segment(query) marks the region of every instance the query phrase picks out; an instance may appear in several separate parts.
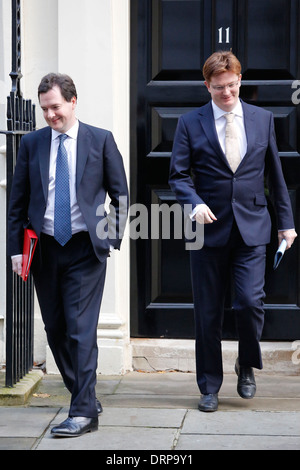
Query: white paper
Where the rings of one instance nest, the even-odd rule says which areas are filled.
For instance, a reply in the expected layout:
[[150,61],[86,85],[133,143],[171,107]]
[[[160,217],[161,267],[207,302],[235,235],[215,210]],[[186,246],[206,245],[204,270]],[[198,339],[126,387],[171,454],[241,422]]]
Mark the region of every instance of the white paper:
[[284,254],[286,249],[287,243],[285,239],[283,239],[276,253],[274,258],[274,262],[273,269],[276,269],[278,266]]

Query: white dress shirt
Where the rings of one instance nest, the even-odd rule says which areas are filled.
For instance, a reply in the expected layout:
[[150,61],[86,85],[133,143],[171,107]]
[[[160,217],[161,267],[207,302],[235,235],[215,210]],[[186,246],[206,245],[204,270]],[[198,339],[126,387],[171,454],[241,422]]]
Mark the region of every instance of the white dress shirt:
[[[247,141],[244,123],[243,110],[240,100],[239,99],[236,106],[231,112],[235,115],[234,122],[236,126],[238,135],[240,154],[242,160],[246,154],[247,150]],[[221,109],[212,101],[212,105],[215,122],[216,129],[219,141],[222,149],[225,154],[225,134],[226,122],[225,114],[229,113]]]
[[[72,234],[82,231],[87,231],[87,227],[85,223],[77,202],[76,191],[76,171],[77,149],[77,138],[79,126],[78,120],[75,125],[65,133],[69,136],[64,143],[68,156],[70,187],[71,222],[72,226]],[[52,129],[52,136],[50,153],[49,170],[48,197],[42,232],[52,236],[54,235],[54,214],[55,192],[55,186],[56,164],[57,154],[59,143],[59,139],[60,133]]]
[[[247,141],[244,123],[244,119],[242,105],[239,99],[238,102],[234,109],[231,112],[235,114],[234,121],[236,125],[238,136],[241,161],[246,154],[247,150]],[[227,121],[224,115],[229,113],[223,110],[216,105],[212,99],[212,106],[215,123],[216,130],[219,141],[221,148],[225,155],[225,131]],[[190,214],[190,218],[193,220],[195,215],[202,204],[198,204]]]

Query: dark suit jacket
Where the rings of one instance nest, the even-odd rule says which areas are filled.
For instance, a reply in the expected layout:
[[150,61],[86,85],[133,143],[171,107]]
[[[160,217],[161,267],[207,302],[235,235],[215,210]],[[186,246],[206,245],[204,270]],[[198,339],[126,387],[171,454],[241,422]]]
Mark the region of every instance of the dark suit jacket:
[[205,226],[204,245],[212,247],[224,246],[229,238],[234,217],[244,241],[248,246],[264,245],[270,241],[271,227],[271,222],[265,195],[265,182],[266,180],[275,206],[278,222],[278,229],[292,229],[294,225],[290,201],[283,175],[275,138],[273,116],[271,112],[242,102],[247,140],[247,152],[234,175],[230,167],[219,143],[215,126],[211,102],[202,107],[183,115],[179,120],[174,142],[171,162],[169,183],[179,202],[182,206],[189,205],[189,211],[199,203],[206,203],[219,220]]
[[[128,206],[128,194],[127,183],[122,159],[111,132],[79,122],[77,147],[76,190],[78,203],[88,229],[95,253],[100,261],[104,260],[108,255],[110,245],[119,250],[127,214]],[[49,164],[51,140],[51,127],[47,127],[26,135],[22,138],[18,155],[11,193],[8,217],[9,241],[9,255],[22,254],[24,227],[31,226],[39,238],[41,233],[47,201],[49,173]],[[110,226],[113,237],[109,239],[103,232],[109,225],[105,223],[106,214],[103,209],[107,192],[111,200],[112,215],[110,221]],[[119,197],[124,195],[123,206],[119,207]],[[99,227],[103,235],[99,237]]]

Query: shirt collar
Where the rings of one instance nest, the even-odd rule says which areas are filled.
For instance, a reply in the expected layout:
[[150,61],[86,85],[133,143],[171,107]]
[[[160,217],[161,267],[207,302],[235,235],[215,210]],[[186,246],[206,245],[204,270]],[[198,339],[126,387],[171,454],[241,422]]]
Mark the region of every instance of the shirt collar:
[[[223,110],[216,105],[212,99],[212,105],[214,117],[215,121],[229,112]],[[238,102],[234,109],[231,112],[240,117],[243,117],[243,110],[242,105],[240,100],[238,100]]]
[[[79,122],[77,119],[76,122],[73,127],[72,127],[64,134],[69,135],[67,136],[76,140],[77,138],[79,127]],[[56,139],[57,137],[61,135],[61,133],[57,131],[52,129],[52,141]]]

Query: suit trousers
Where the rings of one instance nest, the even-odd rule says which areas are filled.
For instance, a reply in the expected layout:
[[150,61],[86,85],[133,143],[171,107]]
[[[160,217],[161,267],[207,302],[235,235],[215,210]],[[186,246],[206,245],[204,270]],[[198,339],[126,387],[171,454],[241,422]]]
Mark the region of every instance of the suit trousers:
[[42,234],[40,240],[40,250],[37,250],[37,258],[32,268],[36,290],[49,345],[65,384],[72,395],[69,416],[97,417],[95,389],[98,352],[97,341],[97,326],[104,285],[106,269],[106,262],[100,262],[96,256],[88,232],[81,232],[74,235],[68,243],[63,247],[57,243],[53,237]]
[[259,342],[261,337],[264,321],[263,300],[265,296],[264,289],[266,254],[266,245],[247,246],[242,239],[237,226],[234,221],[229,242],[224,247],[209,247],[205,246],[200,250],[190,251],[191,261],[191,270],[195,317],[196,359],[197,383],[202,394],[218,393],[223,381],[223,372],[221,343],[226,291],[231,278],[233,279],[235,291],[233,306],[235,313],[239,344],[238,352],[240,365],[262,369],[262,362]]

